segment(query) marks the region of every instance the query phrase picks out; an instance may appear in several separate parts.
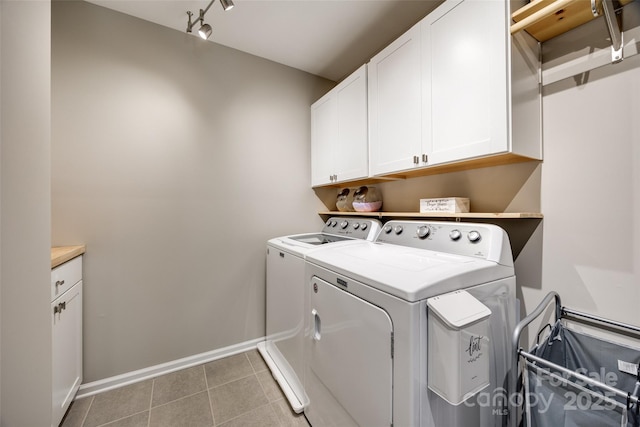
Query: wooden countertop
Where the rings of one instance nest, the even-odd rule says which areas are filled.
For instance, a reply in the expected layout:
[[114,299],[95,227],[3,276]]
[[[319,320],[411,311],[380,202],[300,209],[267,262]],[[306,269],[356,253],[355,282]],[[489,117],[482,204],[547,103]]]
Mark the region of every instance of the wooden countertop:
[[51,247],[51,267],[52,269],[76,257],[85,253],[86,247],[85,245],[80,245],[76,246],[67,246]]

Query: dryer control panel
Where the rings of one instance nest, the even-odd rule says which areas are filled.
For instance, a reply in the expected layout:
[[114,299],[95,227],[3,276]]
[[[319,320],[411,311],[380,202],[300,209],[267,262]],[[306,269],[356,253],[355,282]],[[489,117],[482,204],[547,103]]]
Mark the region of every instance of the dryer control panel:
[[381,229],[381,224],[378,220],[354,217],[353,218],[339,217],[331,217],[325,224],[322,231],[324,233],[345,236],[372,241],[376,238]]
[[452,254],[477,257],[498,262],[505,265],[512,265],[511,250],[507,234],[502,228],[492,224],[467,223],[459,222],[416,221],[395,221],[385,223],[375,242],[387,243]]

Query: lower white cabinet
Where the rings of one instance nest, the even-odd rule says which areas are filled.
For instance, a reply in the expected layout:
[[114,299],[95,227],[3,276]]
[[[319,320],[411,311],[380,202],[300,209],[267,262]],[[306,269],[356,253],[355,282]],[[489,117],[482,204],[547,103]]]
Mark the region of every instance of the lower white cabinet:
[[70,404],[73,400],[82,381],[82,289],[83,283],[81,278],[82,270],[82,255],[59,266],[52,270],[52,286],[59,289],[65,287],[64,291],[56,296],[51,302],[52,348],[52,426],[58,426]]

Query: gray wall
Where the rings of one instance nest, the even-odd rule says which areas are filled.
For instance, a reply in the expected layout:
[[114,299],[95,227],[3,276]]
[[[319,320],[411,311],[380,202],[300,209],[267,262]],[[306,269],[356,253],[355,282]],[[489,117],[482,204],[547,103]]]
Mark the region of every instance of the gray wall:
[[52,224],[54,245],[86,244],[84,295],[84,382],[88,382],[258,338],[265,335],[265,242],[270,237],[319,229],[323,224],[317,213],[323,207],[310,188],[310,104],[332,87],[332,82],[185,34],[83,2],[53,2],[52,67]]
[[[0,83],[0,208],[0,295],[0,339],[0,425],[4,427],[45,426],[51,424],[51,368],[50,266],[50,1],[1,1],[0,6],[0,60],[2,65]],[[28,18],[28,32],[25,27],[25,18]]]

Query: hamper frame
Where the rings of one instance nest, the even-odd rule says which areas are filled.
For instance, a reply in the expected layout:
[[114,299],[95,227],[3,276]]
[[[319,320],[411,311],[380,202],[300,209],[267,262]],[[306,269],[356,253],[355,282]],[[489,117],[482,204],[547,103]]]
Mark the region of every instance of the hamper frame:
[[[635,338],[640,339],[640,327],[563,307],[559,293],[551,291],[547,294],[534,311],[519,322],[514,330],[512,338],[512,362],[508,380],[508,389],[511,395],[517,394],[521,358],[547,368],[551,368],[585,383],[614,394],[627,400],[627,405],[632,404],[636,406],[640,404],[640,397],[631,394],[622,390],[569,369],[525,351],[520,345],[520,339],[523,331],[549,307],[552,302],[554,303],[556,321],[563,319],[582,321],[603,329],[606,328],[631,335]],[[509,427],[518,427],[518,406],[512,401],[515,399],[509,399]],[[640,378],[640,371],[638,377]]]

